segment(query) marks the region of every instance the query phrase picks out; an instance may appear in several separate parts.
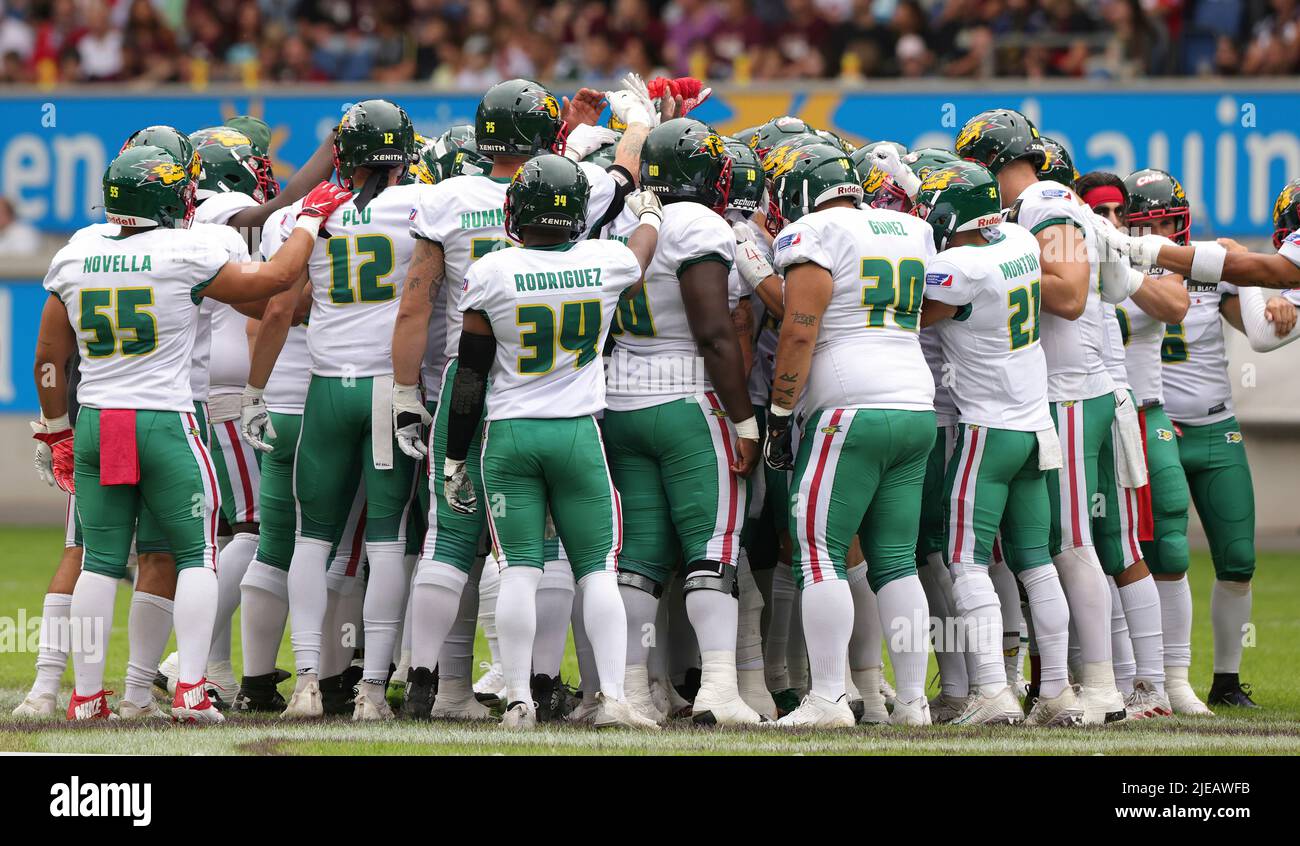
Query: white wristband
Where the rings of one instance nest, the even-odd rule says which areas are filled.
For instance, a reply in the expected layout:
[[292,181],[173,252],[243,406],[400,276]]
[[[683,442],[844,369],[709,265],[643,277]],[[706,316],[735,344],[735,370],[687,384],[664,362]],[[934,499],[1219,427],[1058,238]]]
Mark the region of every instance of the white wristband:
[[53,434],[67,430],[71,427],[68,414],[65,414],[56,418],[50,419],[45,418],[43,414],[40,421],[46,426],[46,432]]
[[445,458],[443,471],[444,477],[448,477],[452,476],[462,468],[465,462],[453,460],[449,458]]
[[1145,274],[1129,265],[1128,272],[1128,291],[1127,296],[1132,297],[1141,287],[1145,279]]
[[787,409],[774,404],[772,404],[769,409],[769,415],[775,417],[783,418],[792,415],[794,409]]
[[756,417],[752,416],[746,420],[735,422],[736,433],[739,438],[758,441],[760,436]]
[[264,393],[264,388],[259,388],[247,383],[243,390],[243,396],[253,399],[260,399]]
[[1190,275],[1193,280],[1205,284],[1216,284],[1222,280],[1223,267],[1226,259],[1227,251],[1224,247],[1214,242],[1195,242],[1194,247],[1194,252]]
[[299,229],[304,231],[314,239],[318,234],[321,226],[323,222],[323,218],[310,215],[302,215],[297,218],[294,229]]
[[652,211],[647,211],[642,213],[638,219],[640,224],[650,226],[659,232],[662,222],[662,217],[659,213]]

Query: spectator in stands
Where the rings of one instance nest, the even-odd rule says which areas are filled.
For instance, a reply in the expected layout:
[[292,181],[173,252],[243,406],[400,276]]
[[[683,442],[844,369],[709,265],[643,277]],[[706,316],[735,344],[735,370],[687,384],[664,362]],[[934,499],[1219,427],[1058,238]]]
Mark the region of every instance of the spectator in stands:
[[0,197],[0,255],[10,256],[19,255],[34,255],[40,248],[40,237],[38,231],[30,224],[18,218],[13,204],[7,197]]
[[1243,72],[1249,75],[1285,75],[1300,71],[1300,3],[1295,0],[1271,0],[1272,13],[1255,25],[1244,59]]
[[124,76],[129,79],[139,79],[157,83],[173,81],[179,77],[178,47],[175,35],[162,19],[150,0],[133,0],[129,7],[128,22],[125,32],[124,52],[125,56]]
[[82,72],[89,81],[115,81],[121,77],[124,66],[122,51],[123,35],[121,30],[112,28],[107,5],[99,0],[95,0],[89,4],[86,16],[86,29],[77,42]]

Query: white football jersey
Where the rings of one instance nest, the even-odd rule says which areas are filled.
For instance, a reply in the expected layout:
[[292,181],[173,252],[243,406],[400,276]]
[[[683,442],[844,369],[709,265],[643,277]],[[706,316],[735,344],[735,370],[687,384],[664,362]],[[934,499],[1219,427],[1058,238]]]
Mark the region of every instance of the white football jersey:
[[1204,285],[1188,280],[1190,307],[1182,323],[1166,325],[1162,349],[1162,373],[1166,413],[1175,422],[1193,425],[1204,425],[1221,421],[1233,416],[1234,410],[1220,307],[1223,296],[1237,295],[1237,287],[1221,281],[1218,285]]
[[[352,199],[342,204],[323,225],[308,264],[313,300],[308,338],[313,374],[329,377],[364,377],[392,374],[391,348],[392,330],[414,243],[407,233],[420,185],[392,185],[376,195],[364,209],[357,209]],[[286,238],[301,207],[301,200],[281,223],[282,235]]]
[[77,335],[81,357],[78,402],[88,407],[193,412],[190,370],[202,291],[230,260],[247,260],[247,251],[237,234],[227,227],[197,226],[190,229],[154,229],[126,237],[91,233],[74,239],[54,256],[43,286],[63,301]]
[[811,262],[831,272],[834,287],[818,333],[801,408],[810,414],[822,408],[873,408],[932,411],[935,384],[921,349],[918,330],[928,262],[936,255],[930,226],[915,216],[885,209],[837,207],[811,213],[785,227],[775,242],[774,266],[784,274],[796,263]]
[[[264,401],[269,411],[287,414],[302,415],[311,373],[311,356],[307,344],[308,326],[305,322],[298,326],[291,326],[264,390]],[[285,207],[272,213],[263,226],[259,253],[268,261],[278,250],[296,222],[292,207]]]
[[[1116,313],[1124,340],[1125,368],[1136,400],[1140,406],[1163,402],[1163,390],[1161,350],[1166,328],[1165,324],[1144,312],[1130,297],[1116,307]],[[1160,275],[1166,272],[1160,268],[1152,268],[1147,275]]]
[[487,419],[568,418],[593,414],[605,408],[605,385],[601,354],[621,293],[641,279],[641,268],[632,251],[618,241],[598,239],[569,242],[553,248],[514,249],[495,252],[472,265],[464,282],[459,304],[464,311],[475,310],[486,313],[497,342],[487,400]]
[[939,331],[934,325],[920,330],[919,336],[923,354],[932,376],[935,390],[934,403],[937,427],[946,427],[955,425],[958,420],[958,410],[952,393],[944,382],[951,381],[946,375],[952,368],[945,369],[946,365]]
[[1041,265],[1039,244],[1032,234],[1018,225],[1008,223],[984,232],[998,234],[992,243],[949,248],[931,260],[926,278],[926,297],[960,308],[955,316],[934,324],[939,331],[945,360],[953,367],[951,386],[962,423],[1019,431],[1039,431],[1053,427],[1047,403],[1047,366],[1040,340]]
[[[735,241],[730,225],[712,209],[695,202],[676,202],[666,205],[655,254],[645,275],[645,286],[618,304],[618,319],[611,331],[616,340],[609,367],[607,393],[608,408],[617,412],[647,408],[712,390],[712,385],[701,363],[680,291],[680,273],[695,262],[720,260],[729,270],[734,261]],[[735,291],[729,291],[728,309],[734,309],[738,301]]]
[[1080,202],[1072,190],[1055,182],[1041,181],[1026,188],[1013,207],[1018,209],[1015,222],[1035,234],[1047,227],[1060,224],[1074,224],[1084,233],[1090,267],[1088,295],[1083,314],[1076,320],[1068,320],[1043,310],[1041,339],[1048,366],[1049,402],[1088,399],[1114,391],[1114,384],[1107,371],[1104,358],[1105,342],[1099,285],[1099,257],[1091,210]]
[[1123,330],[1118,317],[1117,308],[1114,304],[1102,302],[1103,323],[1103,361],[1115,387],[1127,389],[1131,387],[1127,373],[1124,347]]
[[[211,334],[210,349],[208,361],[209,395],[227,395],[241,392],[246,381],[249,367],[249,351],[245,327],[248,320],[230,305],[213,302],[204,306],[210,306]],[[234,215],[245,208],[255,207],[259,204],[246,194],[235,192],[214,194],[197,206],[194,222],[225,226]]]
[[[513,246],[504,229],[504,205],[511,177],[495,177],[484,175],[462,175],[428,186],[418,186],[417,202],[411,212],[409,229],[412,236],[431,241],[441,246],[444,257],[444,287],[449,289],[445,309],[445,357],[457,357],[462,320],[459,296],[471,264],[496,249]],[[617,188],[614,178],[599,166],[584,162],[581,167],[589,182],[587,225],[594,225],[609,208]]]

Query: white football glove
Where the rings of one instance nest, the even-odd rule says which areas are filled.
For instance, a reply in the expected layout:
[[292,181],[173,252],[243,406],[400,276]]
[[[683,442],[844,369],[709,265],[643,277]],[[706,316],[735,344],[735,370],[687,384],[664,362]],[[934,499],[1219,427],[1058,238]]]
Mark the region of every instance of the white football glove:
[[477,500],[473,485],[468,475],[464,461],[455,461],[451,459],[445,459],[443,473],[443,493],[445,501],[455,511],[462,514],[472,514],[476,512]]
[[241,432],[245,441],[256,450],[270,453],[274,447],[268,442],[275,439],[276,433],[269,417],[269,413],[263,401],[263,389],[246,385],[241,396]]
[[663,218],[662,203],[655,193],[647,189],[642,189],[629,194],[625,201],[625,206],[641,223],[651,225],[658,230]]
[[645,83],[640,76],[634,73],[630,73],[624,78],[622,90],[605,92],[607,100],[614,116],[627,125],[637,123],[653,128],[657,125],[657,114]]
[[392,392],[392,412],[394,433],[401,452],[418,461],[427,456],[427,447],[421,429],[432,422],[432,418],[422,402],[418,385],[404,385],[395,383]]
[[1171,240],[1162,236],[1151,234],[1134,237],[1125,235],[1128,255],[1134,267],[1148,269],[1159,266],[1159,253],[1161,248],[1171,244]]
[[620,136],[615,131],[606,127],[582,124],[576,127],[567,135],[565,142],[565,156],[576,162],[580,162],[593,152],[602,147],[617,140]]
[[[34,458],[34,465],[40,479],[44,481],[51,487],[55,487],[56,483],[53,470],[53,455],[50,446],[42,440],[36,440],[36,446]],[[43,421],[30,421],[30,425],[34,434],[48,434],[48,428]]]
[[880,144],[871,152],[871,158],[874,166],[878,168],[892,179],[895,184],[905,191],[909,198],[914,198],[919,191],[921,181],[906,164],[902,162],[897,150],[892,144]]
[[756,289],[764,279],[776,273],[764,253],[752,239],[748,224],[737,223],[732,226],[737,239],[736,245],[735,262],[739,274],[749,289]]

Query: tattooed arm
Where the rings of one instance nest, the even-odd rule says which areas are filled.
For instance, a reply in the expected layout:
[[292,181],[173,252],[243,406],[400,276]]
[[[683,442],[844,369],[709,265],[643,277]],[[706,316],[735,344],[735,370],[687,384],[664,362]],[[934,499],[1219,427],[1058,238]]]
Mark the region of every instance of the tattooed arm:
[[754,364],[753,357],[754,323],[752,306],[748,298],[742,298],[731,314],[732,321],[740,347],[743,361],[744,374],[747,380]]
[[806,262],[789,267],[786,274],[785,297],[786,312],[781,328],[776,355],[772,391],[772,405],[792,411],[802,393],[810,367],[813,352],[824,314],[833,292],[833,280],[829,270],[812,263]]
[[393,376],[397,384],[415,385],[418,381],[426,347],[428,328],[435,302],[443,284],[445,271],[444,254],[441,245],[417,238],[409,267],[393,331],[392,346]]
[[642,149],[646,138],[650,130],[648,126],[635,122],[627,127],[615,150],[615,158],[612,166],[622,167],[634,180],[639,179],[639,172]]

